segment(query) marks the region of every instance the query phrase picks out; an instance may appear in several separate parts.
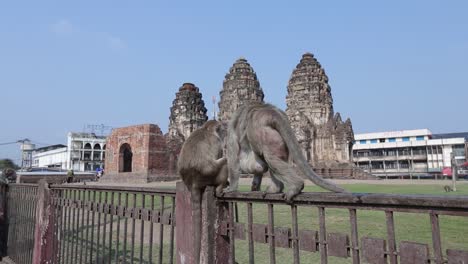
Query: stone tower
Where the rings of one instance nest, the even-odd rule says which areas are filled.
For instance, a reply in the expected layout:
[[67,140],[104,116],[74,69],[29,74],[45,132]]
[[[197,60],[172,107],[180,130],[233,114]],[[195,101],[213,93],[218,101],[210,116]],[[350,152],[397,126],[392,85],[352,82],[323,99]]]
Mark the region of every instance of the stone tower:
[[191,83],[184,83],[177,93],[172,106],[170,109],[170,120],[168,132],[168,136],[171,138],[181,138],[183,142],[192,132],[203,125],[208,120],[207,113],[203,99],[198,87]]
[[235,110],[244,103],[250,101],[254,101],[263,102],[264,94],[258,80],[255,72],[246,59],[240,58],[235,62],[226,75],[223,84],[223,88],[220,92],[219,111],[218,120],[224,121],[228,121]]
[[288,84],[288,94],[286,98],[287,107],[286,112],[303,151],[309,162],[316,167],[332,167],[337,164],[342,163],[350,163],[351,159],[351,148],[354,137],[351,121],[349,119],[343,122],[339,113],[334,114],[331,89],[328,83],[328,78],[320,64],[311,53],[305,53],[299,63],[294,70]]

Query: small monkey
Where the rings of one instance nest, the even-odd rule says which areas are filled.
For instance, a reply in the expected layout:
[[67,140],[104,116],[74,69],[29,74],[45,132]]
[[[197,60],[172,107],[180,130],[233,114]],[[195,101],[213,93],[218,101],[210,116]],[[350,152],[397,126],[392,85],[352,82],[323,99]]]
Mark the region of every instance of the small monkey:
[[201,211],[201,196],[206,186],[216,186],[216,192],[219,196],[227,185],[228,171],[227,172],[226,158],[222,157],[223,153],[223,143],[225,130],[221,123],[213,120],[210,120],[201,127],[192,133],[183,144],[178,160],[177,167],[178,173],[187,187],[191,191],[192,199],[193,235],[193,245],[195,256],[194,263],[198,264],[200,261],[202,218]]

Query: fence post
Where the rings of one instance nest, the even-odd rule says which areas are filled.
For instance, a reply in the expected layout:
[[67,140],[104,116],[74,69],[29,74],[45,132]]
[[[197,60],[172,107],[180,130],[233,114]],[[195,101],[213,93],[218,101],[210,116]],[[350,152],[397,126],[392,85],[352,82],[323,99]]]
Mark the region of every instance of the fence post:
[[[219,222],[223,219],[227,212],[223,206],[218,207],[214,194],[214,187],[207,187],[202,198],[202,240],[200,256],[200,263],[206,264],[227,263],[228,255],[228,240],[217,234],[216,230]],[[193,263],[192,228],[192,217],[191,194],[182,181],[176,184],[176,221],[177,225],[176,232],[176,239],[177,243],[176,254],[176,264],[189,264]]]
[[55,237],[54,236],[55,212],[51,203],[52,201],[51,192],[46,181],[43,179],[39,181],[38,188],[38,197],[36,209],[36,216],[34,240],[33,259],[33,264],[37,264],[54,263],[54,257],[53,246]]
[[6,206],[7,194],[7,184],[6,184],[2,182],[0,184],[0,258],[6,256],[7,250],[8,233],[7,218],[7,210]]

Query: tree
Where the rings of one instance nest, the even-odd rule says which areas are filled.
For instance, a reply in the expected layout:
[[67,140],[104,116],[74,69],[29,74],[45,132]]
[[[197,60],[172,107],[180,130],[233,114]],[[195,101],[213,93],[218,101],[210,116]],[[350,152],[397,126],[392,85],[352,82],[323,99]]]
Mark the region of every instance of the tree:
[[3,170],[9,168],[15,170],[19,169],[19,166],[14,163],[11,159],[0,159],[0,170]]

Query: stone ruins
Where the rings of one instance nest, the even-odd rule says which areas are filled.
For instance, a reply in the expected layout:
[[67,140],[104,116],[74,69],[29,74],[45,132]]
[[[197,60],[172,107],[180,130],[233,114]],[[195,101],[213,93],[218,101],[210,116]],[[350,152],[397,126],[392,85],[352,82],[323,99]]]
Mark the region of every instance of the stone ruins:
[[207,114],[207,110],[198,87],[191,83],[184,83],[177,93],[170,110],[170,120],[168,132],[169,137],[179,137],[184,140],[195,130],[202,126],[208,119]]
[[220,93],[219,109],[218,120],[225,121],[229,120],[233,112],[242,104],[246,102],[253,101],[263,102],[264,94],[258,80],[255,72],[245,58],[239,58],[233,65],[227,73],[223,82],[223,87]]
[[[328,78],[320,64],[311,53],[305,53],[293,72],[287,87],[288,93],[286,99],[287,107],[286,112],[303,151],[308,160],[315,170],[324,177],[353,178],[362,178],[368,176],[355,169],[351,162],[351,149],[354,136],[351,122],[349,118],[343,122],[339,113],[334,113],[331,89],[328,83]],[[115,181],[152,181],[177,179],[176,170],[177,157],[184,141],[190,134],[208,120],[206,108],[198,87],[191,83],[184,83],[177,92],[170,111],[168,134],[163,135],[158,126],[152,124],[133,126],[114,130],[108,139],[106,155],[106,173],[102,180],[109,179]],[[263,102],[264,94],[255,72],[245,58],[239,58],[231,67],[225,77],[220,95],[218,120],[228,121],[233,113],[241,104],[251,101]]]
[[334,114],[331,89],[328,83],[328,78],[320,64],[311,53],[305,53],[299,63],[293,71],[287,87],[288,94],[286,98],[287,107],[286,112],[289,119],[305,155],[310,163],[315,167],[334,167],[341,163],[349,164],[351,159],[352,144],[354,137],[351,121],[349,118],[343,122],[339,113]]

